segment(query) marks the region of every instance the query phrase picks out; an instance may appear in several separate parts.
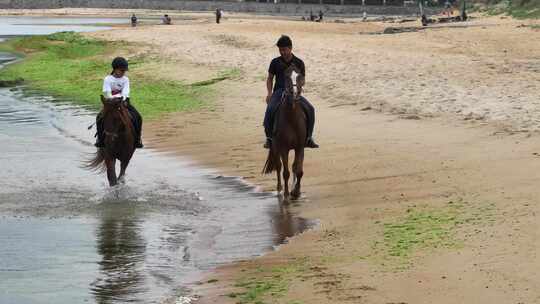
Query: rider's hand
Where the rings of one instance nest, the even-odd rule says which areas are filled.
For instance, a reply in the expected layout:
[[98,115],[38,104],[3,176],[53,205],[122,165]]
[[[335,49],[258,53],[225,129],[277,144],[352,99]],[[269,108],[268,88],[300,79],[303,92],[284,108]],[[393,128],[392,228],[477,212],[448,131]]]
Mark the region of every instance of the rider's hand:
[[269,104],[271,100],[272,95],[267,95],[266,100],[265,100],[267,104]]

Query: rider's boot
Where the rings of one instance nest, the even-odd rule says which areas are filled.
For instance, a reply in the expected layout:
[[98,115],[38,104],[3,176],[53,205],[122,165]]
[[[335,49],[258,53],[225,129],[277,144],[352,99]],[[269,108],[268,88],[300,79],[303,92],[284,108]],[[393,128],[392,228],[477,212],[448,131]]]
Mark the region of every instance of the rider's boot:
[[105,146],[105,145],[104,141],[102,137],[103,136],[97,135],[96,143],[93,145],[97,148],[104,148]]
[[267,136],[266,141],[264,145],[264,148],[269,149],[270,149],[270,148],[272,145],[272,139],[268,137]]
[[307,139],[305,147],[310,148],[319,148],[319,145],[316,143],[315,142],[312,137],[311,137]]
[[97,131],[95,137],[96,135],[96,142],[94,145],[95,147],[100,148],[104,148],[105,146],[105,142],[104,129],[102,115],[103,114],[99,113],[96,118],[96,127]]
[[142,143],[141,137],[138,137],[135,142],[135,148],[139,148],[138,149],[145,147],[144,146]]

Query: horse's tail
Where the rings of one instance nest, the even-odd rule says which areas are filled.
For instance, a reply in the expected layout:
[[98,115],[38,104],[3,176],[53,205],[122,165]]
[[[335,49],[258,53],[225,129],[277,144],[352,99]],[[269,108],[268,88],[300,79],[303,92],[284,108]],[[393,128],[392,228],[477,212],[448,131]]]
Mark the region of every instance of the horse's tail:
[[277,169],[276,158],[273,152],[273,149],[271,148],[270,147],[267,159],[262,171],[263,174],[269,174]]
[[103,148],[99,148],[94,155],[94,157],[86,162],[85,163],[83,167],[90,170],[103,171],[106,169],[104,161],[105,159],[105,149]]

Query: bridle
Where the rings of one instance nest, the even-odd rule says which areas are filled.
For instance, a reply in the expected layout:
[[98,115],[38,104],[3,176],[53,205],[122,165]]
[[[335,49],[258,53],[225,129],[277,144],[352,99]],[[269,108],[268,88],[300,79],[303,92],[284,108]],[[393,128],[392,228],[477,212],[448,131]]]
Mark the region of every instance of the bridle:
[[298,97],[298,85],[296,82],[299,75],[297,72],[297,68],[293,65],[292,65],[288,68],[292,70],[288,76],[287,74],[287,80],[286,87],[282,94],[281,99],[282,103],[286,98],[288,96],[292,96],[293,103],[294,102],[298,102],[299,98]]
[[118,134],[117,132],[109,132],[105,130],[104,133],[107,137],[108,136],[112,137],[113,141],[120,136]]
[[[110,99],[112,100],[108,101],[109,105],[113,108],[108,111],[116,111],[120,112],[122,111],[122,108],[123,100],[115,99]],[[119,136],[119,132],[110,132],[106,130],[104,130],[104,133],[106,137],[111,137],[114,142]],[[121,117],[121,112],[120,114]]]

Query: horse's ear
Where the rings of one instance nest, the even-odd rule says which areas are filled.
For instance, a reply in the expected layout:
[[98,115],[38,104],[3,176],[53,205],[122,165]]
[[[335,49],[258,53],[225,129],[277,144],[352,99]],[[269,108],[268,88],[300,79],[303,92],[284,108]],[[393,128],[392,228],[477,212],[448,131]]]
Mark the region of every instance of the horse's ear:
[[101,101],[104,105],[105,104],[107,100],[103,95],[100,95]]

